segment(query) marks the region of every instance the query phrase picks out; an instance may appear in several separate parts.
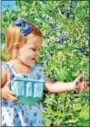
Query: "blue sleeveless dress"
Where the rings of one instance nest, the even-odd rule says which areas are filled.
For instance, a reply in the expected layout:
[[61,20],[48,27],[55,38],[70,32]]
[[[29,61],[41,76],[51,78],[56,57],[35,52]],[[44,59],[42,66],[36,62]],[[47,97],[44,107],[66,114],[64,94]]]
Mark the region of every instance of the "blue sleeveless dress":
[[[43,126],[43,121],[41,111],[42,106],[38,103],[34,105],[19,104],[15,103],[15,104],[10,101],[11,100],[6,100],[2,98],[1,100],[1,104],[2,108],[1,106],[2,116],[2,120],[1,122],[2,126]],[[17,74],[15,70],[13,69],[12,65],[8,62],[4,64],[3,63],[4,68],[9,72],[10,76],[10,80],[12,81],[15,77],[16,76],[22,77],[25,78],[33,78],[37,80],[41,80],[43,79],[44,81],[44,74],[42,68],[38,65],[34,65],[30,68],[32,68],[32,74]]]

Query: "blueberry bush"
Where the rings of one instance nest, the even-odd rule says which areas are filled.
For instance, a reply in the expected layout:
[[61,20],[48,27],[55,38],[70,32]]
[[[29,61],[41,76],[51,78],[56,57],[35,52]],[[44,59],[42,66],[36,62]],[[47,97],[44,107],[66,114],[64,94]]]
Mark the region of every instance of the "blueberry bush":
[[[5,53],[5,31],[7,26],[17,18],[20,17],[24,18],[37,26],[39,26],[43,34],[44,39],[43,44],[41,50],[41,54],[39,59],[37,63],[41,64],[42,67],[45,72],[45,75],[51,78],[52,80],[57,81],[62,81],[66,82],[69,81],[73,81],[76,77],[82,73],[87,80],[89,80],[89,46],[88,48],[89,42],[89,19],[90,21],[89,14],[89,2],[87,1],[72,1],[74,0],[66,1],[31,1],[33,0],[22,1],[16,0],[16,4],[18,8],[16,9],[17,10],[8,8],[3,12],[2,13],[2,31],[1,35],[2,41],[2,46],[4,46],[2,49],[2,61],[6,61],[9,59],[8,58]],[[89,88],[88,88],[84,91],[86,92],[81,93],[78,91],[74,91],[56,94],[50,94],[49,92],[45,91],[43,97],[43,111],[42,111],[44,119],[44,125],[47,126],[89,126]]]

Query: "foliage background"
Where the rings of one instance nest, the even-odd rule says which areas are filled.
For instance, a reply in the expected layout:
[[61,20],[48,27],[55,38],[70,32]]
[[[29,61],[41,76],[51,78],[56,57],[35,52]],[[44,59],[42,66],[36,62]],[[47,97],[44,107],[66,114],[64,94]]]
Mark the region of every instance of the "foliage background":
[[[87,80],[88,79],[89,73],[89,49],[88,45],[89,37],[89,2],[87,1],[64,1],[66,0],[58,1],[37,1],[39,0],[33,1],[32,0],[22,1],[16,0],[16,4],[18,8],[18,9],[14,10],[14,9],[7,8],[6,11],[2,12],[2,30],[1,37],[3,47],[5,43],[5,31],[8,25],[13,22],[13,20],[19,17],[22,17],[36,25],[40,27],[41,31],[43,32],[44,40],[43,45],[41,49],[41,54],[38,63],[41,64],[45,72],[45,75],[50,77],[52,80],[57,81],[62,81],[66,82],[69,81],[73,81],[79,74],[83,73],[83,74]],[[47,92],[44,93],[43,104],[43,111],[42,111],[44,119],[44,125],[47,126],[90,126],[89,113],[89,90],[88,88],[85,92],[81,93],[77,91],[68,92],[57,94],[51,94]],[[2,61],[6,61],[9,59],[8,58],[5,53],[5,46],[2,50],[2,56],[1,54]]]

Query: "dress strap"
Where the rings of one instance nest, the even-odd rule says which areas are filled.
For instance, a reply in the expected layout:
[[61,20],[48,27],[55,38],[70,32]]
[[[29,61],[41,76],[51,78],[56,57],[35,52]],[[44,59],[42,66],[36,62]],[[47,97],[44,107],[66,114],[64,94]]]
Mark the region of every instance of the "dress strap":
[[18,75],[17,74],[15,70],[11,64],[12,63],[8,62],[7,63],[11,71],[14,75]]
[[17,75],[15,71],[11,66],[9,62],[2,64],[2,66],[9,72],[10,76],[10,80],[13,80],[16,75]]

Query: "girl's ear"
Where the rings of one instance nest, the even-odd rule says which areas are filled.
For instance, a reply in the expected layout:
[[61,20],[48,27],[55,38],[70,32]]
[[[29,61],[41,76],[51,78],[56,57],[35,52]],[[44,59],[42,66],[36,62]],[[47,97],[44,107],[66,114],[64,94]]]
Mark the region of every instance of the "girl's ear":
[[13,44],[12,47],[13,50],[19,50],[19,43],[17,42]]
[[17,42],[13,44],[12,47],[12,59],[13,59],[17,58],[18,54],[19,47],[19,43]]

